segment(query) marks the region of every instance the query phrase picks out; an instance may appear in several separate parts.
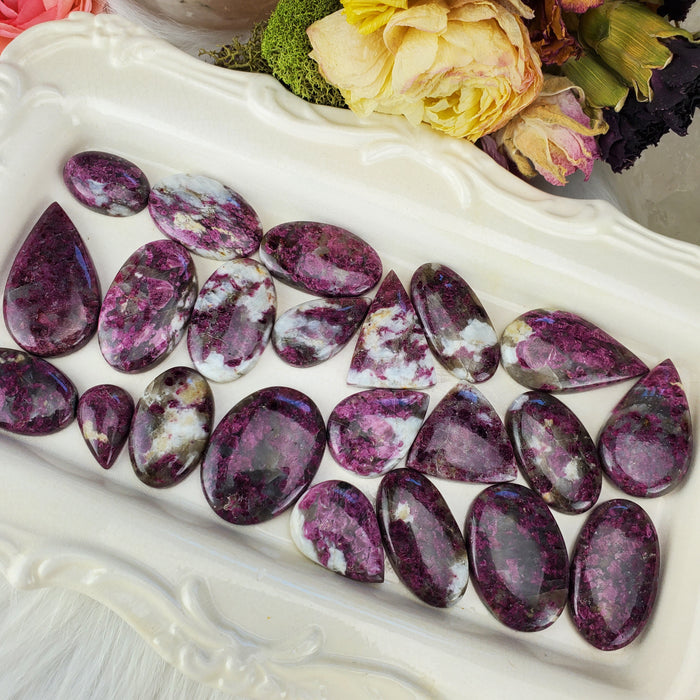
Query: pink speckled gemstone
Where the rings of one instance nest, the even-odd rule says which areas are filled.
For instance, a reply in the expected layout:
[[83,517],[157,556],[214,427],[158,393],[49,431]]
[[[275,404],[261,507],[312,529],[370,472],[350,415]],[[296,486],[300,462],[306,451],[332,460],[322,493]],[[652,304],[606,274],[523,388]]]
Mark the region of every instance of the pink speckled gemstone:
[[412,390],[371,389],[348,396],[336,405],[328,419],[327,432],[329,449],[335,460],[344,468],[362,476],[377,476],[385,473],[397,465],[404,458],[417,434],[427,410],[429,399],[427,394]]
[[6,326],[13,339],[24,349],[39,356],[53,356],[65,354],[83,347],[93,336],[97,327],[101,293],[96,270],[85,244],[73,223],[59,204],[53,203],[45,211],[30,232],[13,261],[4,290],[3,309]]
[[506,416],[506,427],[511,439],[516,457],[523,474],[533,490],[541,496],[550,507],[565,513],[581,513],[590,509],[598,499],[602,484],[602,473],[595,444],[584,426],[571,409],[553,395],[538,391],[530,391],[521,395],[511,404]]
[[649,368],[629,350],[599,327],[575,314],[568,311],[537,309],[524,313],[506,327],[501,337],[501,359],[504,367],[515,381],[529,388],[555,392],[578,391],[620,382],[646,373]]
[[217,515],[233,524],[246,525],[267,521],[293,505],[310,484],[320,465],[325,447],[325,427],[322,415],[311,399],[300,391],[286,387],[268,387],[255,392],[240,401],[222,418],[213,433],[202,464],[201,473],[202,485],[207,501]]
[[66,375],[49,362],[19,350],[7,348],[0,348],[0,428],[16,434],[31,435],[47,435],[58,431],[69,425],[74,420],[78,396],[76,388]]
[[626,493],[639,497],[655,497],[665,494],[680,484],[688,471],[692,458],[693,439],[689,403],[674,363],[667,359],[636,383],[615,407],[601,430],[598,447],[603,468],[610,479]]
[[440,363],[459,379],[478,383],[488,379],[496,372],[500,357],[500,348],[497,334],[483,306],[471,288],[462,277],[446,265],[435,263],[426,263],[418,268],[412,276],[410,287],[411,299],[423,326],[428,344]]
[[452,480],[479,483],[491,483],[514,480],[518,474],[512,446],[500,417],[484,395],[473,385],[462,383],[452,388],[443,398],[428,417],[419,432],[410,450],[407,460],[407,466],[429,475]]
[[348,384],[367,387],[418,389],[428,388],[436,383],[436,374],[431,354],[415,310],[397,275],[392,269],[385,277],[372,302],[359,333],[347,378]]
[[303,554],[316,563],[334,572],[356,581],[378,583],[384,580],[384,555],[379,528],[374,510],[369,500],[357,487],[339,480],[330,480],[312,486],[295,505],[290,518],[290,530],[294,543]]
[[257,214],[250,204],[239,194],[219,181],[203,175],[175,174],[166,177],[153,187],[149,196],[148,209],[155,224],[163,234],[185,246],[190,251],[203,257],[221,261],[248,256],[257,251],[262,235],[262,228]]
[[381,533],[387,555],[398,577],[411,592],[424,602],[435,607],[444,608],[456,604],[465,592],[469,577],[469,565],[464,539],[457,523],[445,500],[435,485],[425,476],[410,469],[403,468],[391,471],[383,477],[378,490],[376,507]]
[[626,499],[614,499],[598,506],[591,512],[579,535],[572,557],[571,572],[570,608],[574,624],[585,639],[596,648],[604,650],[619,649],[631,643],[643,630],[651,614],[657,593],[660,567],[660,553],[657,533],[650,518],[640,506]]
[[266,268],[257,261],[247,258],[241,258],[224,263],[216,269],[202,287],[195,303],[189,325],[187,339],[188,350],[194,366],[208,379],[218,382],[233,381],[250,371],[261,357],[269,341],[276,313],[276,293],[272,278]]
[[183,335],[197,294],[196,270],[189,254],[179,243],[168,240],[159,240],[145,244],[129,257],[117,274],[105,296],[99,318],[98,338],[101,351],[106,361],[118,371],[133,372],[146,370],[163,360],[175,347]]
[[376,285],[381,278],[382,264],[378,254],[371,246],[355,234],[338,226],[310,221],[298,221],[280,224],[269,230],[263,237],[260,247],[260,257],[273,276],[290,285],[319,296],[337,297],[361,295]]
[[497,484],[487,488],[474,499],[467,515],[465,532],[473,581],[476,589],[485,605],[500,622],[513,629],[526,632],[541,630],[553,624],[561,614],[567,602],[569,574],[569,561],[565,542],[557,523],[544,501],[532,491],[519,484]]
[[140,168],[130,161],[110,153],[99,151],[84,151],[73,156],[66,162],[63,172],[64,182],[71,193],[81,204],[94,211],[108,216],[123,217],[134,215],[145,208],[148,202],[150,187],[148,180]]
[[92,387],[82,394],[78,402],[77,419],[83,437],[90,451],[100,465],[105,469],[111,468],[119,455],[128,437],[134,409],[133,399],[123,388],[109,384],[102,384]]
[[370,303],[367,297],[315,298],[288,310],[277,319],[273,328],[272,343],[275,350],[282,360],[295,367],[310,367],[330,359],[340,352],[362,323]]

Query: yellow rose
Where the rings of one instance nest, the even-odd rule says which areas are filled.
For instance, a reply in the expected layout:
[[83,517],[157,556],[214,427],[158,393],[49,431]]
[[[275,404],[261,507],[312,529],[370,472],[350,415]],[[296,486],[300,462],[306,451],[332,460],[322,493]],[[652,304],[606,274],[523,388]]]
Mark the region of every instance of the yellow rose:
[[594,136],[607,132],[607,125],[603,120],[599,109],[592,119],[581,109],[585,101],[583,91],[564,77],[547,76],[541,93],[536,100],[493,136],[496,145],[512,160],[523,175],[531,177],[539,173],[551,184],[562,185],[566,183],[566,177],[579,168],[587,180],[591,173],[594,161],[601,157]]
[[531,11],[518,0],[507,4],[498,0],[422,0],[403,10],[396,10],[382,30],[365,35],[346,20],[344,10],[334,13],[311,25],[307,31],[313,50],[310,55],[317,62],[324,79],[338,87],[349,107],[364,117],[374,111],[403,115],[415,124],[425,122],[448,134],[473,141],[504,126],[512,117],[534,100],[543,85],[540,63],[520,16],[531,16]]
[[397,9],[407,9],[409,0],[342,0],[342,4],[345,11],[346,18],[349,23],[357,25],[360,33],[369,34],[386,25]]

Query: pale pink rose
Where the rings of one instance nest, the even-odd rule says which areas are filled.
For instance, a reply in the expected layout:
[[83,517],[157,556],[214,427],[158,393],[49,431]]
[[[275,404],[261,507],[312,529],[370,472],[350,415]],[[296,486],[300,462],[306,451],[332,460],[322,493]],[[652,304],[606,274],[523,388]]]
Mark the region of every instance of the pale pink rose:
[[333,13],[311,25],[307,31],[313,50],[310,55],[317,63],[324,78],[338,87],[350,109],[362,116],[375,112],[403,115],[414,124],[424,122],[453,136],[474,140],[501,127],[535,98],[543,84],[540,61],[531,44],[521,16],[531,16],[531,11],[519,0],[417,0],[404,9],[396,9],[381,30],[365,34],[348,22],[344,11]]
[[583,111],[584,95],[582,90],[563,77],[546,76],[542,91],[535,101],[512,119],[506,126],[492,135],[499,149],[511,159],[523,175],[531,177],[539,173],[551,184],[562,185],[566,183],[566,178],[578,169],[582,170],[586,180],[590,176],[594,162],[600,155],[595,136],[607,132],[607,125],[602,119],[599,110],[591,117]]
[[101,10],[101,4],[89,0],[0,0],[0,53],[15,38],[25,30],[37,24],[53,20],[63,19],[72,11],[81,11],[97,13]]

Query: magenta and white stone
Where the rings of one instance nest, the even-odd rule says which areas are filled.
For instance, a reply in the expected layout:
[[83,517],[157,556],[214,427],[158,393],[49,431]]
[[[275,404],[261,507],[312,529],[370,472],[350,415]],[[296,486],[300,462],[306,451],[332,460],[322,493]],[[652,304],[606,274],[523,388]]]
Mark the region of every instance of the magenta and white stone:
[[602,472],[595,444],[585,427],[571,409],[553,395],[534,390],[518,396],[508,409],[505,422],[520,469],[531,487],[553,509],[567,513],[581,513],[590,509],[597,501],[601,491],[602,481]]
[[290,516],[290,531],[293,542],[302,554],[312,561],[329,570],[356,581],[378,583],[384,580],[384,552],[376,516],[372,505],[366,496],[355,486],[339,480],[328,480],[312,486],[295,504]]
[[131,255],[117,273],[104,298],[98,324],[98,338],[101,351],[106,361],[118,371],[135,372],[146,370],[160,362],[173,350],[184,334],[197,294],[197,283],[195,266],[187,250],[175,241],[159,240],[145,244]]
[[177,366],[169,369],[159,375],[147,386],[137,404],[132,421],[128,444],[131,461],[135,474],[146,485],[158,488],[169,487],[179,483],[193,471],[199,462],[210,437],[214,411],[213,395],[207,381],[196,371],[188,367]]
[[163,234],[180,243],[193,253],[208,258],[221,261],[248,256],[257,251],[262,237],[262,228],[257,214],[251,205],[239,194],[229,187],[218,181],[203,175],[175,174],[164,178],[152,188],[149,199],[148,208],[154,223]]
[[235,380],[252,369],[259,360],[269,341],[276,313],[276,294],[273,281],[265,266],[247,257],[223,263],[209,278],[202,287],[195,303],[188,330],[187,343],[190,356],[194,365],[204,376],[213,381],[224,382]]
[[612,482],[626,493],[638,497],[657,497],[669,492],[680,484],[686,476],[692,460],[693,440],[689,403],[678,372],[671,360],[667,359],[658,365],[636,383],[613,409],[601,430],[598,446],[603,469]]
[[217,515],[232,524],[247,525],[267,521],[292,506],[310,484],[319,468],[325,447],[325,426],[323,418],[315,403],[307,396],[296,389],[276,386],[258,390],[238,402],[220,421],[211,437],[201,468],[202,487],[207,501]]
[[150,189],[148,179],[140,168],[130,161],[110,153],[99,151],[85,151],[72,156],[65,164],[63,172],[64,183],[73,196],[82,204],[93,211],[113,217],[124,217],[136,214],[147,206]]
[[337,404],[329,416],[327,424],[327,435],[329,450],[340,466],[361,476],[379,476],[394,468],[406,455],[419,430],[428,407],[429,399],[427,394],[413,390],[378,389],[364,391],[350,395]]
[[628,349],[601,328],[573,313],[559,310],[535,309],[522,314],[504,329],[501,339],[501,359],[504,367],[515,381],[529,388],[555,392],[567,392],[584,390],[616,383],[645,374],[648,370],[645,364]]
[[47,361],[16,349],[0,348],[0,428],[13,433],[33,436],[50,434],[62,430],[74,420],[78,397],[77,390],[72,382],[63,372]]
[[445,608],[455,605],[465,593],[469,579],[469,562],[464,538],[448,505],[437,487],[425,476],[413,470],[404,468],[391,471],[383,477],[378,490],[376,507],[380,530],[389,561],[400,580],[412,593],[425,603],[434,607]]
[[74,351],[84,346],[93,336],[97,327],[101,296],[100,287],[95,267],[84,242],[73,223],[59,204],[54,202],[45,211],[33,227],[13,260],[5,287],[3,301],[3,310],[6,327],[19,346],[31,353],[42,356],[56,356]]
[[288,310],[276,320],[272,335],[272,345],[281,359],[294,367],[311,367],[332,358],[342,350],[360,326],[369,308],[370,300],[366,297],[343,297],[341,298],[312,299]]
[[458,379],[478,383],[489,379],[498,367],[500,356],[499,338],[483,306],[471,288],[461,276],[445,265],[437,263],[426,263],[417,269],[411,278],[410,289],[411,299],[422,324],[428,344],[440,363]]
[[296,221],[284,223],[274,227],[264,234],[260,247],[260,257],[274,277],[290,285],[315,295],[327,297],[360,296],[377,284],[381,278],[382,264],[378,254],[371,246],[355,234],[341,227],[312,221]]
[[90,451],[102,468],[108,469],[113,466],[128,438],[134,410],[134,403],[130,394],[120,387],[109,384],[102,384],[91,387],[80,396],[77,407],[77,418],[81,433]]
[[452,388],[435,407],[422,426],[410,450],[407,460],[407,466],[423,473],[440,478],[476,483],[494,483],[514,480],[518,474],[513,449],[502,420],[485,396],[473,385],[462,383]]
[[414,308],[403,286],[394,271],[390,271],[380,286],[372,303],[359,333],[347,378],[348,384],[366,387],[418,389],[428,388],[437,382],[433,361],[421,326]]

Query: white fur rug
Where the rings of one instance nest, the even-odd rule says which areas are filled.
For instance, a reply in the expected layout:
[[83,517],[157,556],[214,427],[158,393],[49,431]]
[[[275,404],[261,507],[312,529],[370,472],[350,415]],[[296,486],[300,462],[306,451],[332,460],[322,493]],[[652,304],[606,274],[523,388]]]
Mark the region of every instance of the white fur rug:
[[0,699],[5,700],[230,700],[230,696],[193,682],[167,664],[124,622],[107,608],[80,594],[56,589],[19,591],[12,588],[0,574]]

